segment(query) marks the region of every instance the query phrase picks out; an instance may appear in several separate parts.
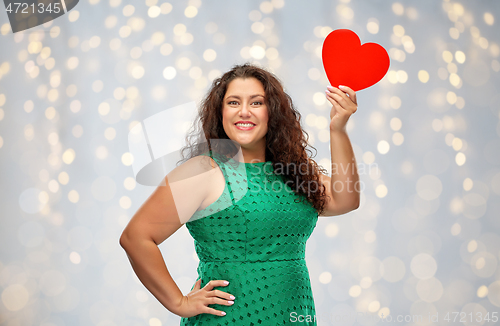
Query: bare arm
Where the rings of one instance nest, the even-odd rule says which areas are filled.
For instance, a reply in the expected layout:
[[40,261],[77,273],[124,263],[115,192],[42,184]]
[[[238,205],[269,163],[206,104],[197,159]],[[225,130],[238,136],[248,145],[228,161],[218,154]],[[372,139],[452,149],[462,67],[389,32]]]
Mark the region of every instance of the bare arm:
[[[346,125],[349,118],[357,109],[357,104],[356,93],[348,87],[343,88],[344,92],[335,87],[329,87],[326,95],[332,106],[330,114],[330,145],[332,168],[332,176],[320,175],[322,183],[325,185],[328,198],[325,210],[321,216],[331,216],[344,214],[359,207],[360,196],[359,189],[360,187],[354,152],[346,131]],[[344,93],[345,91],[349,96]]]
[[205,163],[209,161],[207,157],[198,157],[190,160],[172,171],[147,199],[134,215],[120,237],[120,244],[126,252],[134,271],[142,283],[167,310],[182,317],[188,317],[203,313],[208,313],[220,315],[222,313],[206,305],[215,303],[227,305],[227,301],[217,297],[225,297],[230,298],[230,294],[217,290],[211,291],[216,286],[223,286],[223,281],[212,281],[200,290],[198,281],[188,296],[184,296],[169,273],[158,245],[178,230],[194,213],[206,197],[211,180],[217,171]]
[[158,247],[160,243],[178,230],[182,225],[179,219],[175,206],[171,190],[166,179],[167,185],[158,187],[136,213],[131,220],[123,232],[120,240],[120,244],[126,252],[134,271],[140,280],[144,285],[158,300],[163,306],[174,314],[178,314],[178,308],[182,300],[183,295],[171,276],[167,268],[162,255]]

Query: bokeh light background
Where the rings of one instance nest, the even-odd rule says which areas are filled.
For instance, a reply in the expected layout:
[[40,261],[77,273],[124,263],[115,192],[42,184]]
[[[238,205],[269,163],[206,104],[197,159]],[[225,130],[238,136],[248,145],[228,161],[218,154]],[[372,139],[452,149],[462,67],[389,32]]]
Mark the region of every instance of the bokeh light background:
[[[387,48],[392,62],[389,72],[377,85],[358,92],[359,108],[347,124],[364,187],[360,208],[342,216],[321,218],[307,245],[307,257],[318,317],[355,312],[395,316],[439,314],[439,323],[393,322],[398,325],[449,325],[454,323],[442,320],[447,312],[467,313],[467,325],[494,325],[494,321],[471,322],[470,314],[500,312],[500,156],[499,1],[285,1],[124,1],[82,0],[74,9],[59,19],[23,32],[12,34],[5,11],[0,14],[0,204],[0,325],[100,325],[177,325],[180,318],[166,310],[140,283],[118,241],[123,228],[154,188],[136,184],[131,166],[133,157],[128,151],[127,136],[131,128],[153,114],[190,101],[199,102],[213,79],[236,63],[257,62],[278,75],[303,116],[303,123],[317,152],[316,160],[327,169],[330,161],[328,123],[330,107],[323,94],[328,84],[321,62],[322,41],[332,29],[351,28],[364,42],[376,42]],[[168,269],[185,295],[196,279],[197,260],[192,239],[185,226],[160,245]],[[373,323],[352,320],[335,325],[368,325]],[[318,325],[333,325],[332,320],[322,320]]]

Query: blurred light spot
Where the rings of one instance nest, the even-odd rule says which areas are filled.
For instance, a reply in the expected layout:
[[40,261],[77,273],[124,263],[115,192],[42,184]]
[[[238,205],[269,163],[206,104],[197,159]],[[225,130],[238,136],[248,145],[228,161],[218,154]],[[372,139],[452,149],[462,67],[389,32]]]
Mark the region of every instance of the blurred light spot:
[[315,92],[313,96],[313,101],[317,106],[322,105],[326,103],[326,97],[324,93],[320,92]]
[[487,295],[490,302],[497,307],[500,307],[500,281],[495,281],[488,286],[488,293]]
[[101,80],[97,80],[93,82],[92,87],[93,91],[97,93],[98,93],[103,90],[104,85],[102,81]]
[[402,144],[403,144],[405,138],[404,138],[403,134],[399,132],[395,132],[392,136],[392,143],[393,141],[394,145],[398,146]]
[[56,180],[52,180],[48,182],[48,187],[49,191],[51,191],[53,193],[57,193],[59,189],[59,184]]
[[372,164],[375,160],[375,156],[372,152],[368,151],[364,153],[362,157],[364,163],[367,164]]
[[260,34],[264,32],[265,28],[264,24],[260,22],[254,22],[251,26],[251,28],[252,32],[256,34]]
[[172,80],[176,75],[176,69],[173,67],[169,66],[164,69],[163,74],[164,78],[168,80]]
[[127,152],[123,154],[121,158],[122,163],[126,166],[130,166],[131,165],[133,161],[133,157],[131,153]]
[[453,56],[451,52],[446,50],[447,51],[443,51],[442,56],[443,60],[447,63],[451,63],[453,59]]
[[108,156],[108,148],[107,150],[106,146],[98,146],[96,149],[95,154],[97,158],[103,160],[107,158]]
[[54,107],[48,107],[45,111],[45,115],[47,119],[51,120],[55,118],[57,114],[57,113]]
[[72,70],[78,67],[79,61],[79,59],[78,58],[73,56],[74,57],[70,57],[66,62],[66,65],[69,70]]
[[358,285],[354,285],[350,287],[349,291],[349,295],[352,297],[357,297],[361,294],[362,290],[362,288]]
[[151,6],[148,10],[148,16],[152,18],[154,18],[158,17],[161,13],[161,8],[157,6]]
[[320,283],[325,284],[327,284],[331,282],[332,276],[330,272],[324,272],[319,275],[319,279]]
[[173,30],[175,35],[180,36],[184,34],[184,32],[185,34],[187,29],[185,25],[181,23],[175,25]]
[[131,33],[132,31],[131,27],[127,26],[122,26],[119,30],[119,36],[123,38],[124,38],[128,37]]
[[456,51],[455,54],[455,59],[458,63],[463,64],[465,62],[466,58],[465,54],[463,53],[465,52],[460,51]]
[[31,141],[34,137],[34,130],[32,125],[30,124],[29,124],[25,126],[24,131],[24,135],[26,140]]
[[392,109],[399,109],[401,105],[401,100],[400,98],[396,96],[392,96],[389,101],[389,103]]
[[264,14],[268,14],[272,12],[274,8],[273,7],[272,3],[269,1],[263,1],[260,5],[260,9]]
[[396,36],[401,37],[403,37],[405,33],[405,30],[403,26],[399,25],[395,25],[393,28],[393,32]]
[[128,17],[132,15],[135,11],[135,7],[134,6],[129,4],[129,5],[124,6],[123,10],[122,11],[124,16]]
[[263,59],[266,53],[264,48],[260,46],[256,45],[255,45],[250,48],[249,53],[253,58],[258,60]]
[[172,53],[173,49],[173,47],[172,45],[168,43],[165,43],[161,45],[160,49],[160,53],[165,56],[166,56]]
[[328,237],[333,238],[334,238],[338,235],[339,229],[338,225],[335,223],[331,223],[327,225],[325,229],[325,233]]
[[488,287],[484,285],[483,285],[478,288],[477,293],[476,293],[479,298],[483,298],[487,296],[488,294]]
[[120,207],[124,208],[122,209],[127,209],[131,207],[131,201],[130,197],[126,196],[122,196],[119,201]]
[[418,80],[425,84],[426,83],[429,81],[429,73],[427,71],[423,70],[419,70],[418,73]]
[[387,187],[385,185],[381,184],[381,185],[376,186],[375,191],[376,196],[379,198],[383,198],[387,195],[388,191]]
[[211,62],[215,60],[217,55],[215,50],[211,49],[204,50],[203,57],[207,62]]
[[170,3],[166,2],[165,2],[160,6],[161,10],[162,15],[163,14],[167,14],[171,12],[173,7]]
[[336,12],[342,17],[348,19],[352,19],[354,16],[354,12],[351,8],[346,5],[342,4],[338,4],[336,8]]
[[379,21],[375,18],[370,18],[368,21],[367,25],[366,27],[369,33],[373,34],[377,34],[379,31]]
[[452,105],[456,103],[457,99],[457,97],[456,93],[450,91],[448,92],[447,93],[446,98],[448,102],[448,103]]
[[81,263],[81,255],[74,251],[72,251],[69,256],[69,258],[70,262],[76,265]]
[[375,232],[372,230],[370,230],[366,232],[364,236],[364,241],[367,243],[371,243],[375,242],[377,237]]
[[453,236],[455,236],[459,235],[461,231],[461,227],[460,224],[456,223],[454,224],[453,224],[450,231]]
[[369,288],[372,284],[372,280],[371,278],[367,276],[368,277],[363,277],[360,281],[360,287],[364,289],[365,289]]
[[458,70],[456,64],[452,63],[448,63],[447,68],[448,72],[451,74],[456,74]]
[[256,10],[252,10],[249,14],[249,18],[250,20],[256,22],[254,21],[259,21],[262,17],[262,15],[260,11]]
[[399,16],[403,15],[404,13],[404,8],[402,4],[398,2],[396,2],[392,4],[392,9],[394,13],[395,14]]
[[497,268],[498,263],[496,257],[488,252],[484,251],[476,254],[472,257],[471,262],[472,272],[478,276],[486,278],[492,276],[495,272]]
[[457,137],[455,137],[452,142],[452,146],[454,150],[458,151],[462,149],[463,147],[463,143],[461,139]]
[[161,326],[163,325],[160,319],[156,318],[152,317],[154,318],[150,318],[149,321],[148,326]]
[[402,125],[402,123],[400,119],[396,117],[395,117],[390,120],[390,126],[392,130],[397,131],[401,129]]
[[380,308],[380,302],[376,300],[371,302],[368,305],[368,311],[372,313],[377,312]]
[[77,125],[72,128],[72,133],[74,137],[78,138],[82,136],[83,134],[83,127],[81,125]]
[[464,165],[466,161],[466,155],[460,152],[458,153],[457,153],[455,157],[455,161],[458,166],[460,166]]
[[398,70],[397,73],[397,81],[401,83],[405,83],[408,79],[408,77],[407,73],[403,70]]
[[390,145],[387,141],[383,140],[380,140],[377,145],[377,149],[380,154],[384,154],[388,153],[389,149],[390,149]]
[[79,195],[77,191],[75,190],[71,190],[70,192],[69,190],[68,197],[69,201],[73,203],[77,203],[79,200]]
[[2,302],[7,310],[13,312],[22,310],[26,305],[29,301],[30,297],[28,290],[23,285],[19,284],[12,284],[5,287],[1,294]]
[[[277,49],[273,47],[271,47],[266,50],[266,57],[270,60],[275,60],[279,58],[279,53]],[[312,69],[314,69],[313,67]]]
[[68,184],[69,180],[69,176],[67,172],[63,171],[61,172],[60,172],[58,176],[58,180],[61,184],[65,185]]
[[176,63],[178,69],[183,70],[188,70],[191,65],[191,61],[189,58],[185,57],[182,57],[178,59]]
[[144,68],[142,66],[138,65],[132,69],[132,77],[136,79],[139,79],[143,77],[145,72]]
[[285,3],[285,1],[283,0],[272,0],[271,2],[275,9],[279,9],[283,7]]

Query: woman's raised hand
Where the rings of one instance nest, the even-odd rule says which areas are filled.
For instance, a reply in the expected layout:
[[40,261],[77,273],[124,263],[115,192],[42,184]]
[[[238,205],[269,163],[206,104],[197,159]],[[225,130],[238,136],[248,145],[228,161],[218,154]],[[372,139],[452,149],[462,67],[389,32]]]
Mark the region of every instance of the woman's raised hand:
[[[342,88],[340,89],[332,86],[328,86],[326,91],[326,97],[332,105],[330,116],[331,121],[330,124],[330,131],[345,131],[346,124],[349,118],[357,109],[357,102],[356,93],[350,88],[346,86],[338,86]],[[349,95],[348,97],[346,93]]]
[[225,316],[225,312],[207,306],[211,304],[215,304],[231,306],[234,302],[235,296],[219,290],[213,290],[214,287],[227,286],[229,282],[222,280],[211,280],[202,288],[200,288],[201,284],[201,279],[196,281],[196,282],[192,290],[187,295],[183,297],[179,306],[174,313],[182,317],[190,317],[204,313],[220,316]]

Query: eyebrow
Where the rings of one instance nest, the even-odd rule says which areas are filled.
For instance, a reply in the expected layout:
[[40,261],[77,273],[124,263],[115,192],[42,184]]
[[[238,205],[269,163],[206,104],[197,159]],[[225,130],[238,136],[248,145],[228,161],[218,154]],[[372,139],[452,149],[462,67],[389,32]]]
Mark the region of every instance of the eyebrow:
[[[256,94],[251,96],[250,95],[250,99],[252,99],[256,97],[264,97],[265,99],[265,96],[260,94]],[[225,99],[233,98],[241,100],[240,99],[242,98],[236,95],[231,95],[229,96]]]

